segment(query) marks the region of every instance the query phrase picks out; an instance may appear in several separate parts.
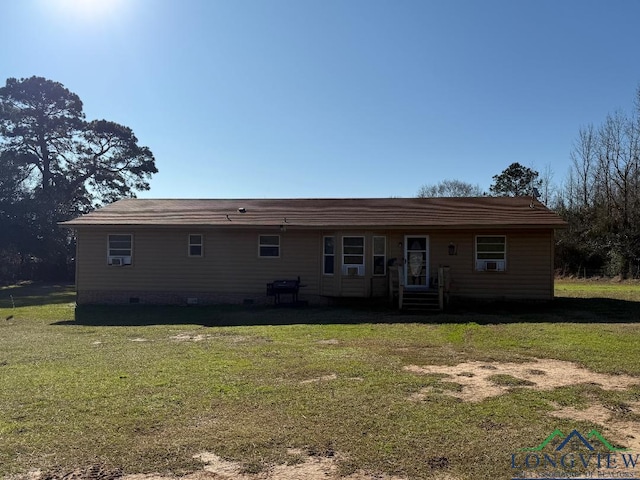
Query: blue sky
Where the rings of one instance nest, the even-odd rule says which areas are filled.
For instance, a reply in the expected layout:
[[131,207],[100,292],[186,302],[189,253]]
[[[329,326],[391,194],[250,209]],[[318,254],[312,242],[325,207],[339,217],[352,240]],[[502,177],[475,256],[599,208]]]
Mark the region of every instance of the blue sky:
[[413,197],[421,186],[452,177],[488,188],[492,179],[514,161],[541,170],[549,166],[560,184],[570,167],[569,153],[581,125],[598,124],[617,109],[631,110],[640,79],[639,1],[552,0],[519,1],[421,0],[24,0],[2,3],[0,80],[38,75],[60,82],[82,98],[88,119],[105,118],[131,127],[142,143],[153,150],[159,170],[142,198]]

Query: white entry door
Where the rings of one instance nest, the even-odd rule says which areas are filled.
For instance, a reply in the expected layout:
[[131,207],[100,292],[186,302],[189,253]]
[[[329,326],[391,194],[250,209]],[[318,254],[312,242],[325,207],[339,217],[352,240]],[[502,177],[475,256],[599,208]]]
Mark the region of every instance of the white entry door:
[[421,236],[405,235],[404,262],[405,288],[428,288],[429,284],[429,236]]

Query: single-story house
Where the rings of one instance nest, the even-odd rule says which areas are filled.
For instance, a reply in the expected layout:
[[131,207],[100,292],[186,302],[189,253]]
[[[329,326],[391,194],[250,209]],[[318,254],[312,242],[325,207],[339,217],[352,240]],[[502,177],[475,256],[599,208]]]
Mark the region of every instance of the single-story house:
[[184,304],[267,302],[267,284],[280,280],[295,280],[300,300],[315,303],[338,297],[381,297],[401,293],[438,292],[453,300],[467,298],[493,300],[551,300],[554,294],[554,231],[567,225],[560,217],[539,202],[528,197],[481,197],[473,198],[277,199],[124,199],[60,225],[74,229],[77,237],[76,276],[77,304],[135,303]]

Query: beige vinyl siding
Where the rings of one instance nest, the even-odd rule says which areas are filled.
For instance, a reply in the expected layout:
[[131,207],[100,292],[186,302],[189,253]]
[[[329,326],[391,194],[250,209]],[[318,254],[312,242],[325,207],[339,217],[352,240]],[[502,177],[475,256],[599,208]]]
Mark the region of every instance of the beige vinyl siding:
[[353,276],[355,277],[344,276],[342,279],[340,296],[345,297],[363,297],[367,296],[367,283],[366,277],[362,276],[362,277]]
[[[450,267],[451,293],[452,297],[469,297],[485,299],[528,299],[547,300],[553,298],[553,230],[426,230],[414,229],[387,231],[381,229],[332,231],[289,229],[283,232],[273,227],[252,229],[200,228],[196,231],[191,228],[118,228],[90,227],[78,229],[77,264],[77,286],[80,299],[83,291],[150,292],[204,292],[261,296],[266,295],[266,284],[275,280],[300,278],[304,286],[299,294],[354,297],[386,296],[388,289],[388,276],[373,276],[372,244],[374,236],[386,236],[386,262],[396,260],[396,265],[404,265],[404,235],[425,235],[429,237],[429,263],[431,279],[436,278],[439,265]],[[507,263],[506,272],[479,272],[475,270],[475,235],[506,235]],[[365,238],[365,275],[361,276],[342,275],[342,240],[343,236],[361,236]],[[117,267],[107,265],[107,237],[108,233],[131,233],[133,237],[133,257],[131,266]],[[280,235],[280,258],[259,258],[259,235]],[[323,236],[333,236],[335,240],[335,275],[323,275]],[[188,257],[188,237],[190,233],[202,234],[204,256]],[[448,255],[449,243],[456,244],[456,255]]]
[[388,276],[375,276],[370,279],[370,295],[373,297],[383,297],[388,295]]
[[189,257],[187,246],[189,230],[157,229],[128,229],[119,227],[118,232],[133,233],[134,252],[132,266],[116,267],[107,265],[106,240],[110,230],[104,229],[90,231],[82,230],[78,231],[79,245],[78,286],[79,290],[148,291],[209,291],[223,293],[250,293],[263,294],[266,290],[266,283],[279,279],[294,279],[300,276],[305,287],[301,293],[319,294],[319,268],[318,255],[322,238],[316,232],[287,232],[280,236],[280,258],[259,258],[258,253],[259,234],[275,234],[265,229],[257,230],[202,230],[204,246],[204,257]]
[[339,279],[337,275],[329,276],[324,275],[320,280],[321,284],[321,288],[320,295],[331,297],[339,296]]
[[[548,300],[553,298],[553,230],[512,231],[489,231],[483,230],[443,234],[437,233],[430,235],[431,275],[437,275],[437,269],[440,264],[450,266],[451,295],[484,299],[499,299],[514,300],[519,299]],[[475,235],[506,235],[506,272],[481,272],[475,270]],[[457,255],[448,255],[448,247],[450,243],[455,243],[457,251]]]

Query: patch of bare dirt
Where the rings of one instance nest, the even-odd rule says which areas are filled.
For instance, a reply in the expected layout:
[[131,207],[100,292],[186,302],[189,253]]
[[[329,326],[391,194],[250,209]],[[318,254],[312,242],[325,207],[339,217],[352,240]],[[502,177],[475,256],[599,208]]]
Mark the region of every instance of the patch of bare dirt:
[[266,343],[271,341],[267,338],[233,334],[204,334],[192,331],[184,331],[168,337],[170,338],[168,339],[179,342],[201,342],[205,340],[221,340],[229,344],[260,343]]
[[[308,456],[301,451],[291,449],[289,453],[291,457],[301,461],[295,464],[273,465],[258,473],[245,473],[241,464],[225,460],[211,452],[203,452],[193,457],[205,463],[203,469],[181,477],[171,476],[165,476],[158,474],[134,474],[124,475],[117,471],[107,472],[95,467],[54,476],[42,474],[38,469],[21,476],[13,476],[9,480],[339,480],[407,480],[401,477],[358,471],[347,476],[340,476],[337,463],[340,455],[334,455],[330,457],[322,456]],[[445,474],[439,479],[444,480],[459,480],[455,477]]]
[[12,475],[5,480],[94,480],[114,480],[123,478],[123,473],[118,469],[108,469],[101,465],[97,464],[84,468],[79,468],[69,472],[56,471],[45,473],[38,469],[32,470],[26,474],[22,475]]
[[[463,363],[453,366],[406,366],[403,370],[418,374],[432,374],[445,375],[447,380],[442,383],[451,383],[463,388],[441,389],[437,392],[453,396],[465,401],[478,402],[487,398],[503,394],[515,385],[519,387],[540,390],[550,390],[559,387],[584,383],[594,384],[605,390],[625,390],[640,383],[640,379],[626,375],[612,375],[593,372],[574,363],[550,359],[539,359],[534,361],[522,363],[472,362]],[[640,402],[626,404],[606,405],[592,405],[584,409],[556,406],[556,410],[551,413],[552,416],[594,423],[602,426],[599,430],[605,437],[635,452],[640,451]],[[411,396],[411,400],[422,400],[435,390],[431,387],[427,387]],[[513,379],[513,386],[495,381],[496,375]]]
[[603,426],[601,433],[607,438],[616,442],[634,452],[640,452],[640,423],[631,418],[624,417],[632,417],[640,413],[640,402],[635,402],[624,406],[624,410],[621,414],[618,408],[612,408],[612,406],[600,405],[592,405],[585,409],[577,409],[573,407],[563,407],[557,406],[557,410],[551,413],[552,416],[596,423]]
[[[514,386],[492,381],[492,377],[508,375],[513,378],[520,388],[528,388],[540,390],[549,390],[564,386],[586,383],[595,384],[606,390],[624,390],[633,385],[640,383],[640,379],[626,375],[613,375],[596,373],[571,362],[549,359],[538,359],[532,362],[518,363],[480,362],[469,362],[451,366],[419,366],[413,365],[405,366],[403,370],[418,374],[432,374],[445,375],[449,381],[462,387],[446,391],[446,394],[457,397],[465,401],[478,402],[490,397],[501,395]],[[415,401],[423,399],[434,390],[428,386],[412,396]]]
[[185,341],[200,342],[210,337],[207,335],[199,334],[183,333],[182,333],[168,337],[172,340],[179,341]]
[[[212,453],[206,452],[196,456],[205,463],[204,470],[219,476],[219,480],[322,480],[343,478],[347,480],[364,480],[368,479],[391,480],[404,480],[399,477],[384,475],[369,475],[362,472],[357,472],[345,477],[341,477],[338,471],[336,456],[329,457],[317,456],[303,456],[302,452],[298,450],[291,450],[289,454],[298,458],[302,457],[302,462],[292,465],[277,465],[269,467],[265,471],[255,474],[242,473],[242,465],[224,460]],[[129,480],[138,480],[136,479],[125,479]]]
[[335,380],[339,377],[335,374],[329,374],[322,376],[304,380],[301,381],[300,384],[306,384],[323,382]]

